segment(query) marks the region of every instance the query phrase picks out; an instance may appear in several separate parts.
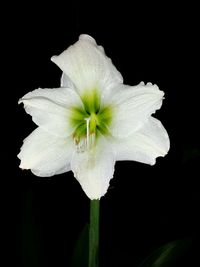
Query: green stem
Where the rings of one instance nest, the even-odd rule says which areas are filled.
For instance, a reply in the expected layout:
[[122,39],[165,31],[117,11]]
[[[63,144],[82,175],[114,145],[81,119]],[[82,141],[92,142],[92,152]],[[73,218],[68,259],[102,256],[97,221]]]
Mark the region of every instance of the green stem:
[[89,267],[97,267],[99,266],[98,262],[99,246],[99,213],[100,201],[98,200],[91,200],[90,205],[90,217],[89,236]]

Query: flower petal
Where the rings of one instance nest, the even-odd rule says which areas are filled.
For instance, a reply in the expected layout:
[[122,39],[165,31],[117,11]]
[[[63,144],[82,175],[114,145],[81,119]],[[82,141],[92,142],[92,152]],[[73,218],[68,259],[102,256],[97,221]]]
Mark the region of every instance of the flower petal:
[[111,148],[108,143],[104,140],[99,140],[98,145],[94,149],[87,151],[83,153],[79,153],[75,152],[72,159],[71,164],[71,168],[73,172],[76,179],[78,180],[87,196],[91,199],[99,199],[106,193],[109,186],[109,180],[113,177],[115,161],[115,156]]
[[47,89],[43,89],[39,88],[27,94],[19,100],[19,103],[24,103],[24,107],[27,113],[31,115],[34,122],[39,126],[51,133],[57,136],[64,137],[69,136],[74,130],[71,124],[69,119],[70,113],[70,106],[81,106],[82,103],[79,97],[74,90],[67,88]]
[[131,160],[140,162],[152,165],[155,164],[155,159],[160,156],[165,156],[168,151],[170,146],[168,134],[163,126],[160,121],[152,117],[149,118],[149,119],[138,132],[136,132],[132,135],[125,139],[116,140],[114,145],[116,149],[116,160]]
[[74,89],[74,86],[72,82],[67,75],[63,72],[61,77],[60,84],[61,82],[61,87],[69,88]]
[[87,35],[80,35],[79,41],[60,54],[59,56],[54,56],[50,59],[58,65],[63,72],[68,76],[75,85],[80,95],[82,95],[84,89],[97,89],[102,90],[114,83],[122,83],[123,79],[121,75],[114,66],[109,58],[105,54],[102,47],[97,46],[95,40],[91,37]]
[[164,93],[160,91],[158,87],[149,83],[145,85],[142,83],[136,86],[128,86],[122,85],[112,88],[108,94],[108,92],[103,95],[103,101],[109,103],[109,105],[113,106],[113,119],[110,128],[111,133],[116,137],[126,137],[138,130],[148,119],[151,114],[161,107]]
[[30,169],[35,175],[44,177],[51,176],[65,172],[70,171],[70,162],[74,147],[71,138],[58,138],[50,134],[39,127],[31,133],[24,141],[23,145],[19,154],[18,153],[18,157],[21,161],[20,168],[25,169]]

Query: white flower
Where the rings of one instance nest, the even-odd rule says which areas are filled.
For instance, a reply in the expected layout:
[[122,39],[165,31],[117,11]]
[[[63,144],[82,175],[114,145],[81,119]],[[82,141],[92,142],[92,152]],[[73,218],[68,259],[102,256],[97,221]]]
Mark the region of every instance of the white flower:
[[106,193],[109,186],[109,182],[113,175],[115,162],[121,160],[132,160],[154,165],[156,157],[165,156],[169,149],[169,139],[166,131],[160,121],[150,116],[161,107],[164,93],[157,86],[150,83],[145,84],[141,82],[138,86],[128,86],[123,84],[123,78],[106,55],[103,48],[97,45],[94,39],[87,35],[81,35],[78,42],[71,46],[58,56],[52,57],[52,61],[58,65],[63,72],[61,79],[61,87],[56,89],[37,89],[27,94],[18,101],[23,102],[26,112],[32,116],[33,120],[39,127],[26,138],[18,156],[21,161],[20,168],[29,169],[37,176],[51,176],[72,170],[75,176],[90,199],[98,199]]

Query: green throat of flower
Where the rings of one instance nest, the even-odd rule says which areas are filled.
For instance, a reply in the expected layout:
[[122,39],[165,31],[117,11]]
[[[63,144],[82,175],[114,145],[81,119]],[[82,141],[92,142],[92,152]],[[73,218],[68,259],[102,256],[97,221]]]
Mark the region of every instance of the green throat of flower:
[[77,148],[77,152],[83,152],[95,146],[97,140],[100,135],[109,135],[109,127],[112,121],[112,106],[102,106],[100,96],[97,90],[87,90],[81,98],[83,105],[79,107],[72,107],[71,112],[70,121],[73,128],[75,128],[73,135],[74,142]]

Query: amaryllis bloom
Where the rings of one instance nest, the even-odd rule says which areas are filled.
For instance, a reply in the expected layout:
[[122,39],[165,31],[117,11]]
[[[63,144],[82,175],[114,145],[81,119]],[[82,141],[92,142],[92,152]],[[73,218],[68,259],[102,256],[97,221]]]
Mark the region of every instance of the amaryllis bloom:
[[113,176],[115,161],[131,160],[153,165],[157,157],[166,155],[169,149],[169,136],[160,121],[150,115],[161,107],[164,94],[156,85],[141,83],[135,86],[124,85],[122,76],[105,54],[103,47],[97,45],[94,39],[87,35],[81,35],[78,41],[58,56],[54,56],[50,59],[63,71],[60,88],[52,89],[38,89],[28,93],[20,99],[18,103],[23,103],[27,113],[31,115],[33,120],[38,126],[25,140],[18,156],[21,161],[20,168],[29,169],[37,176],[51,176],[72,170],[76,179],[78,180],[87,196],[91,199],[100,199],[107,191],[110,180]]

